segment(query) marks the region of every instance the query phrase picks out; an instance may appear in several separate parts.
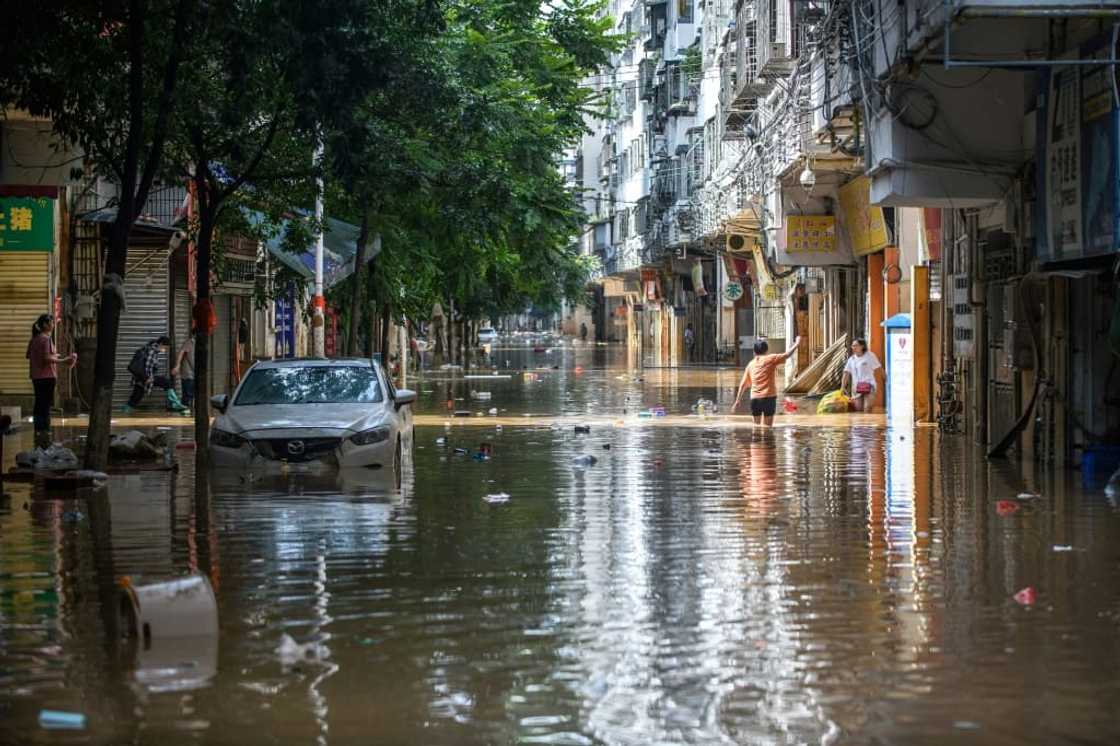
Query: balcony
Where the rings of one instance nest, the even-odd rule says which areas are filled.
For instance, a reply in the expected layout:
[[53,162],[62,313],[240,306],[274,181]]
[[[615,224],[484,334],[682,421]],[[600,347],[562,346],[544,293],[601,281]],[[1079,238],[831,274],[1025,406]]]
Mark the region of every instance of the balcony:
[[647,52],[655,52],[661,50],[665,43],[668,25],[668,5],[667,0],[658,0],[646,3],[646,11],[648,19],[648,26],[644,27],[647,32],[643,34],[644,48]]
[[794,20],[792,16],[792,4],[785,0],[757,0],[756,18],[758,47],[758,75],[762,77],[785,76],[793,71],[797,56],[797,50],[794,41]]
[[667,110],[670,115],[690,115],[696,113],[697,103],[697,90],[683,66],[679,62],[669,65],[666,70],[665,81],[667,100]]
[[638,74],[638,96],[641,101],[652,101],[655,96],[655,71],[657,64],[657,57],[648,57],[639,61]]

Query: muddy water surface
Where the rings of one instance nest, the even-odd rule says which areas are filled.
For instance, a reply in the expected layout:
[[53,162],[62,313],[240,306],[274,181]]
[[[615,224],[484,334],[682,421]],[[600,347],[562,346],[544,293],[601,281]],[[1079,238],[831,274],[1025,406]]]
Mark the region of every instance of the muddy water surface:
[[[1084,744],[1120,742],[1120,512],[1099,492],[1082,490],[1073,475],[1024,477],[1014,465],[987,465],[965,444],[924,429],[902,431],[864,426],[789,425],[767,433],[718,427],[594,427],[588,436],[561,425],[493,426],[481,421],[465,427],[422,426],[403,490],[395,493],[379,474],[294,475],[247,482],[219,473],[206,499],[195,498],[193,471],[112,478],[108,501],[44,499],[25,485],[9,485],[10,500],[0,504],[0,743],[140,744],[400,743]],[[516,414],[618,414],[625,407],[662,405],[682,416],[700,396],[727,401],[736,371],[636,372],[616,364],[615,352],[586,348],[553,353],[562,369],[486,385],[434,375],[420,382],[422,412],[440,413],[448,385],[465,401],[472,390],[491,390],[489,405]],[[113,642],[117,576],[172,575],[190,571],[206,573],[218,596],[221,634],[216,646],[198,640],[128,650]],[[66,732],[39,728],[41,708],[86,713],[86,730]],[[453,451],[492,443],[494,458],[481,463]],[[1035,602],[1023,606],[1012,597],[1031,586]],[[597,458],[591,467],[574,463],[581,454]]]

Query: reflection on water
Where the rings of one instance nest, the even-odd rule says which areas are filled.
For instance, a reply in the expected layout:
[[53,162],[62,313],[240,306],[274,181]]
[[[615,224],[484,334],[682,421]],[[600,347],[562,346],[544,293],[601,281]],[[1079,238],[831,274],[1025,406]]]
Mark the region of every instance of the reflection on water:
[[[1101,495],[1083,493],[1064,477],[1027,481],[1010,466],[989,466],[960,441],[941,441],[929,430],[788,427],[769,432],[691,428],[597,428],[588,436],[561,429],[452,430],[418,430],[413,471],[399,494],[360,475],[216,476],[208,501],[195,502],[191,473],[112,478],[110,502],[34,499],[27,486],[13,485],[0,517],[0,743],[508,743],[1112,743],[1120,739],[1118,658],[1120,515]],[[115,576],[206,573],[219,599],[221,638],[217,650],[156,650],[144,656],[108,642]],[[36,724],[40,708],[85,712],[91,727],[77,735],[43,731]],[[632,382],[598,370],[605,398],[618,402]],[[993,503],[1026,490],[1042,495],[1002,518]],[[476,449],[482,439],[493,443],[494,459],[481,463],[453,453],[456,446]],[[166,687],[161,672],[194,671],[187,686]],[[1034,606],[1020,607],[1011,596],[1026,585],[1039,591]],[[581,453],[599,458],[590,469],[572,466]],[[495,491],[511,495],[505,504],[482,500]],[[285,635],[300,647],[294,657],[281,646]]]

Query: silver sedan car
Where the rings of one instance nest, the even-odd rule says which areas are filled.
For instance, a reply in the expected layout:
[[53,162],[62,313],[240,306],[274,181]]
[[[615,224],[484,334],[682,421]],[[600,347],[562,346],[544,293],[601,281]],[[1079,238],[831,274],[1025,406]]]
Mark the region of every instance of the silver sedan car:
[[393,469],[396,483],[400,484],[404,454],[411,451],[413,431],[411,405],[416,399],[415,392],[395,388],[380,364],[364,359],[291,359],[255,363],[231,396],[215,396],[210,401],[218,413],[210,431],[210,447],[214,466],[250,470],[278,466],[285,469],[315,467]]

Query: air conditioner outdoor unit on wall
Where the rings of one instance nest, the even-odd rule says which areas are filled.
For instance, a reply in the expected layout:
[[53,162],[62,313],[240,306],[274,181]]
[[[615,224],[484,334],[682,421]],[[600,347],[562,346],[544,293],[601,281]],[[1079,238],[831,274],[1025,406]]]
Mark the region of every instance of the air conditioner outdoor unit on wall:
[[748,249],[750,244],[747,236],[740,234],[729,234],[726,240],[726,244],[728,251],[735,252],[746,252]]

